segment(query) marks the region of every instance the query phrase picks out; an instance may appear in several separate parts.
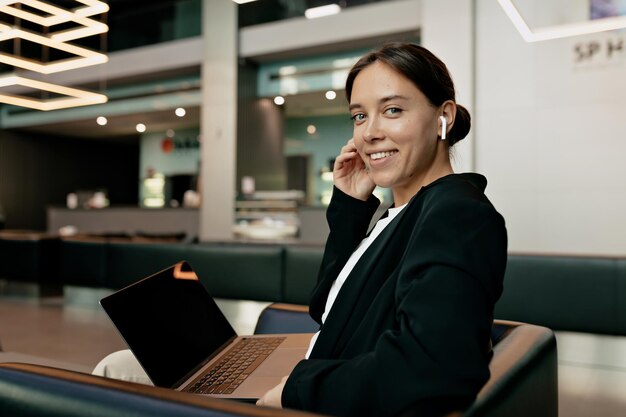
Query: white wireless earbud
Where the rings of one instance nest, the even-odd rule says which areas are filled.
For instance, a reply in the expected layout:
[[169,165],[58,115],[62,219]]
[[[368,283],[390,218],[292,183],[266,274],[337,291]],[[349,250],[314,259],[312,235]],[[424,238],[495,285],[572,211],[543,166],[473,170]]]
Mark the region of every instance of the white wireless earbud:
[[447,120],[444,116],[440,116],[439,119],[440,119],[442,124],[442,128],[441,139],[444,140],[446,139],[447,127]]

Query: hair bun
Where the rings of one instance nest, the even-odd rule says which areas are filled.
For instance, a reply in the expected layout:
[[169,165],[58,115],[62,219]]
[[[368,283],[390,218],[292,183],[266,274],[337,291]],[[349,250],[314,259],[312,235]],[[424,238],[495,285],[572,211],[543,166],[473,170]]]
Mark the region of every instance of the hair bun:
[[470,130],[471,126],[471,117],[467,109],[461,105],[457,104],[457,111],[455,119],[452,128],[448,134],[449,140],[449,146],[453,146],[456,142],[460,141],[466,137]]

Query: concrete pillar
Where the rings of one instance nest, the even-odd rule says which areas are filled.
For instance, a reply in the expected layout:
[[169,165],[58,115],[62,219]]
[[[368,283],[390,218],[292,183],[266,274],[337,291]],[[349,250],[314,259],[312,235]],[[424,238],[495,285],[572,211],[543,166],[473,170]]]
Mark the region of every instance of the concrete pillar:
[[202,99],[200,124],[201,142],[200,190],[201,198],[199,237],[201,241],[216,240],[229,240],[233,237],[232,228],[235,216],[236,178],[236,148],[237,88],[238,28],[237,4],[230,0],[203,0],[202,13],[203,60],[202,65]]

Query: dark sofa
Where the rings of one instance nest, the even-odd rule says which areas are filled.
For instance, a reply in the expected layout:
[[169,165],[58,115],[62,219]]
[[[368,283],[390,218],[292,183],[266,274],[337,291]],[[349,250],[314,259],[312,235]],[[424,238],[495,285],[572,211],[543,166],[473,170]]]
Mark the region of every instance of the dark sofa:
[[[118,289],[181,260],[188,260],[214,297],[306,304],[315,282],[323,251],[322,246],[233,243],[140,243],[111,239],[57,239],[45,236],[22,238],[0,237],[0,278],[36,283],[48,289],[65,285]],[[620,335],[626,335],[626,258],[611,257],[521,254],[510,254],[506,272],[504,293],[496,308],[496,317],[547,326],[552,329]]]
[[37,284],[42,296],[49,296],[58,295],[62,293],[59,271],[59,254],[61,242],[56,238],[43,233],[33,232],[1,231],[0,236],[0,279],[8,279],[12,281],[32,283]]

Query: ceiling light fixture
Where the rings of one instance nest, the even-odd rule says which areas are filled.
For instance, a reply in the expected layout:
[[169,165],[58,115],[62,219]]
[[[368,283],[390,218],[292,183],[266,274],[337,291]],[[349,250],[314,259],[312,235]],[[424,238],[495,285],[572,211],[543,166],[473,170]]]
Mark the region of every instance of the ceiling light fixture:
[[251,2],[256,1],[258,0],[233,0],[235,3],[240,4],[250,3]]
[[108,62],[108,57],[104,54],[85,48],[63,42],[59,42],[38,34],[18,28],[12,28],[4,24],[0,24],[0,42],[11,39],[23,39],[79,56],[81,58],[71,58],[48,63],[24,58],[15,55],[4,53],[0,53],[0,62],[9,65],[45,74],[49,74]]
[[[99,14],[109,12],[109,6],[105,2],[97,0],[75,0],[79,3],[85,5],[69,11],[38,0],[0,0],[0,6],[9,6],[18,3],[24,4],[32,8],[38,9],[54,15],[56,10],[62,13],[56,13],[67,18],[71,14],[82,17],[87,17]],[[58,22],[56,21],[60,17],[52,16],[48,16],[46,22],[52,22],[45,25],[51,25],[69,21],[69,19]],[[15,11],[24,12],[22,9],[12,8]],[[43,18],[40,16],[35,14],[39,18]]]
[[105,126],[108,122],[107,118],[103,116],[98,116],[96,120],[96,123],[101,126]]
[[141,123],[138,123],[136,126],[136,131],[140,133],[142,133],[146,131],[146,127],[145,124]]
[[312,19],[336,14],[340,13],[341,9],[340,5],[334,4],[330,4],[322,6],[311,8],[305,10],[305,17],[308,19]]
[[337,96],[335,91],[331,90],[330,90],[325,93],[325,95],[326,99],[330,100],[334,100],[336,97]]
[[[109,10],[107,5],[99,1],[76,0],[88,6],[79,8],[70,11],[38,0],[0,0],[0,12],[47,27],[69,22],[73,22],[82,26],[78,28],[68,29],[57,32],[51,33],[47,36],[51,39],[62,42],[103,33],[108,32],[108,26],[105,24],[87,17],[96,14],[103,13]],[[10,6],[16,3],[22,4],[31,8],[39,10],[49,16],[44,16]]]
[[68,98],[55,98],[42,100],[13,94],[0,93],[0,103],[3,103],[46,111],[81,106],[105,103],[108,99],[106,95],[91,92],[35,80],[29,79],[14,75],[0,77],[0,88],[12,86],[21,86],[68,96]]
[[[78,57],[48,62],[25,58],[15,54],[0,52],[0,63],[44,74],[50,74],[105,63],[109,60],[105,54],[66,42],[84,37],[102,34],[108,32],[108,25],[88,17],[108,12],[109,7],[106,3],[96,0],[76,0],[81,6],[68,10],[40,0],[0,0],[0,12],[15,17],[17,22],[24,20],[45,27],[45,33],[41,34],[15,26],[0,24],[0,42],[10,40],[25,40],[50,48],[56,49]],[[12,93],[0,93],[0,102],[40,110],[51,110],[103,103],[108,100],[105,95],[30,79],[11,74],[0,78],[0,87],[19,86],[36,89],[61,95],[70,96],[65,98],[37,99]],[[71,22],[80,26],[53,32],[49,30],[52,26]],[[106,124],[106,118],[103,117],[96,122]]]
[[283,105],[285,102],[285,98],[281,96],[276,96],[274,99],[274,103],[277,105]]
[[181,107],[175,109],[175,115],[179,117],[184,117],[186,113],[185,109]]
[[511,0],[498,0],[500,5],[515,27],[526,42],[534,42],[576,36],[619,29],[626,28],[626,16],[611,17],[575,23],[535,28],[531,29],[521,15],[516,7]]
[[297,71],[297,67],[293,65],[289,65],[287,66],[283,66],[279,68],[278,72],[280,76],[285,76],[294,75]]

